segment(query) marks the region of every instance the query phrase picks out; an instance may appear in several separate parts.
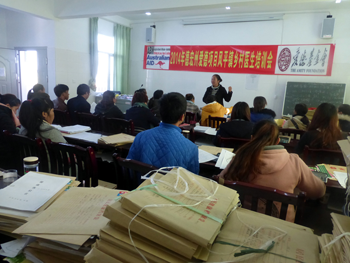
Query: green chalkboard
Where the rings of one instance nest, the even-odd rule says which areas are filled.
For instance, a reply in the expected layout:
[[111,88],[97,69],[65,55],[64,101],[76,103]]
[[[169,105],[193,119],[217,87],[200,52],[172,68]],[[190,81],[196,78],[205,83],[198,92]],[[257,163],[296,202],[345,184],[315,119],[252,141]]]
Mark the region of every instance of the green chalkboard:
[[337,107],[343,103],[345,94],[345,90],[346,84],[324,83],[300,82],[287,82],[287,83],[283,108],[283,115],[292,115],[294,110],[295,104],[301,103],[305,103],[308,108],[313,107],[318,107],[320,104],[325,102],[333,104]]

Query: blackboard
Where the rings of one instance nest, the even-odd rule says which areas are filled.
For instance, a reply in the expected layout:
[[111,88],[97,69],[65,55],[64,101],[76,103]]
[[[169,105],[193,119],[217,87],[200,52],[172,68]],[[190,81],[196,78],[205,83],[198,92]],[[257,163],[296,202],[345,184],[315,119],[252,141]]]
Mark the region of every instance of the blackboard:
[[308,108],[313,107],[318,107],[320,104],[325,102],[333,104],[337,107],[343,104],[345,94],[345,90],[346,84],[324,83],[300,82],[287,82],[284,102],[283,109],[283,115],[292,115],[294,110],[295,104],[302,103],[306,104]]

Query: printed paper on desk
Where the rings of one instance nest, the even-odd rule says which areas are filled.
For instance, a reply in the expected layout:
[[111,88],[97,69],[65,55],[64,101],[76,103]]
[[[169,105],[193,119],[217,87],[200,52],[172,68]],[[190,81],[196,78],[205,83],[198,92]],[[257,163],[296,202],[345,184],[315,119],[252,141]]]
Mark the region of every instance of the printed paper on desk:
[[216,136],[217,132],[216,128],[208,128],[204,133],[209,135]]
[[204,163],[214,160],[218,159],[218,157],[207,152],[203,150],[199,149],[198,148],[199,159],[199,163]]
[[116,196],[116,191],[114,190],[103,188],[79,188],[75,187],[66,192],[47,209],[24,225],[14,231],[14,233],[27,234],[67,234],[98,235],[100,229],[107,224],[108,220],[107,218],[103,217],[104,210],[109,204],[113,203]]
[[210,128],[206,126],[196,126],[195,128],[194,126],[194,131],[200,133],[204,133]]
[[223,149],[224,149],[230,152],[233,152],[234,149],[232,148],[223,148],[219,147],[211,146],[202,145],[202,146],[197,147],[202,150],[212,154],[214,155],[218,155],[221,151]]
[[219,158],[215,166],[221,169],[225,169],[227,165],[231,162],[232,158],[236,155],[235,154],[224,149],[223,148],[220,154]]
[[57,128],[60,132],[65,133],[71,134],[84,132],[89,131],[92,129],[88,126],[78,125],[74,125],[72,126],[68,126]]
[[103,136],[102,135],[97,133],[85,132],[80,132],[82,133],[71,134],[63,135],[64,137],[69,138],[73,138],[81,140],[89,141],[97,144],[99,139]]
[[348,178],[347,173],[334,171],[333,173],[336,178],[341,186],[344,188],[346,188]]
[[13,209],[26,211],[30,211],[34,212],[42,206],[58,192],[69,183],[72,179],[59,177],[50,176],[32,172],[30,172],[25,175],[10,185],[5,188],[0,190],[0,207],[10,208]]
[[106,144],[117,145],[121,145],[131,143],[133,143],[135,136],[128,135],[128,134],[127,134],[122,133],[114,135],[101,137],[98,141],[99,143]]

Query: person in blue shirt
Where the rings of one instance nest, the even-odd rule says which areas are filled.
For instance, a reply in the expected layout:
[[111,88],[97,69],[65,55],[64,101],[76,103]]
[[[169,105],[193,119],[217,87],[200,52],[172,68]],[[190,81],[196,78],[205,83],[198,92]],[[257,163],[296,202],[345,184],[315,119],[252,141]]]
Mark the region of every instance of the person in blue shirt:
[[182,135],[179,125],[183,122],[185,116],[187,105],[185,97],[179,93],[173,92],[163,95],[159,102],[160,110],[162,121],[158,127],[139,133],[136,137],[130,149],[127,159],[131,159],[152,165],[159,168],[164,167],[177,166],[182,167],[198,175],[199,170],[198,149],[196,145]]

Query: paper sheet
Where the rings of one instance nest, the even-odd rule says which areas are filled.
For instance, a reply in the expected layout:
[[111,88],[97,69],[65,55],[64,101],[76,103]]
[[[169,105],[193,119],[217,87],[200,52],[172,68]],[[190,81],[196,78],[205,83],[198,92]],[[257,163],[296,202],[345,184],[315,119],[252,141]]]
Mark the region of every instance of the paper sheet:
[[69,138],[73,138],[88,141],[92,142],[97,144],[98,142],[98,138],[99,140],[102,136],[101,134],[88,132],[80,132],[82,133],[70,134],[65,134],[62,136]]
[[197,126],[193,128],[195,129],[194,130],[195,132],[204,133],[210,128],[206,126]]
[[247,74],[246,79],[246,84],[245,89],[248,90],[258,90],[258,87],[260,75],[254,74]]
[[235,155],[235,154],[224,149],[223,148],[220,154],[220,157],[219,157],[217,162],[215,166],[221,169],[225,169],[226,167],[230,162]]
[[212,154],[214,155],[218,155],[221,151],[223,149],[227,150],[228,151],[233,152],[234,149],[232,148],[223,148],[212,146],[207,146],[204,145],[197,147],[202,150]]
[[348,178],[347,173],[340,172],[334,171],[333,173],[336,178],[341,186],[344,188],[346,188]]
[[27,237],[25,238],[18,239],[5,243],[1,244],[2,249],[0,251],[0,255],[13,258],[14,257],[16,257],[22,250],[24,248],[30,243],[34,241],[36,239],[32,237]]
[[203,133],[210,135],[216,136],[217,132],[216,128],[209,128]]
[[63,178],[50,176],[32,172],[30,172],[25,175],[10,185],[5,188],[0,190],[0,207],[10,208],[17,210],[30,211],[34,212],[42,206],[71,181],[71,179],[67,178]]
[[68,126],[57,128],[57,129],[63,133],[66,133],[70,134],[79,133],[89,131],[92,129],[88,126],[78,125],[74,125],[72,126]]
[[199,163],[204,163],[214,160],[218,159],[218,157],[203,150],[199,149],[198,148],[199,159]]
[[102,215],[107,205],[113,203],[117,193],[115,190],[104,188],[73,188],[66,192],[48,208],[40,214],[21,227],[15,230],[15,233],[26,234],[65,234],[98,235],[100,229],[106,225],[109,220]]
[[116,134],[114,135],[101,137],[98,142],[100,143],[116,145],[119,145],[131,143],[134,141],[135,138],[136,137],[128,134],[120,133],[121,134]]

